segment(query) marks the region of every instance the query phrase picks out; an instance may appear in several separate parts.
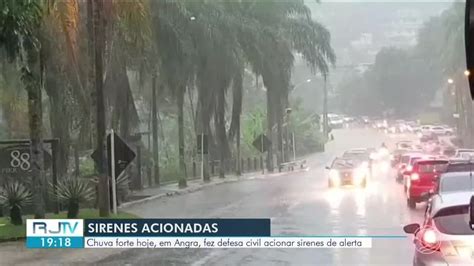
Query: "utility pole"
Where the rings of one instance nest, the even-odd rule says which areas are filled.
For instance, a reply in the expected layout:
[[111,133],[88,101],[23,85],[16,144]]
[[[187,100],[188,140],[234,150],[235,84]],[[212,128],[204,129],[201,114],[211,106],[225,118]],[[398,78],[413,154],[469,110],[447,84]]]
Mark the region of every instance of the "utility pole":
[[153,74],[152,87],[152,128],[153,150],[153,168],[154,184],[156,185],[160,185],[160,171],[159,167],[158,138],[157,112],[157,105],[156,100],[157,102],[156,81],[156,73]]
[[240,148],[241,128],[241,115],[239,115],[239,119],[237,128],[236,141],[237,159],[236,173],[239,177],[240,176],[242,172],[241,165],[241,152]]
[[327,140],[328,136],[328,99],[327,82],[327,74],[324,73],[323,76],[324,80],[323,95],[323,133],[326,140]]
[[287,151],[286,154],[287,156],[287,160],[285,161],[290,161],[291,148],[290,143],[290,115],[292,111],[292,109],[290,108],[286,108],[285,120],[286,124],[286,131],[285,136],[286,134],[286,141],[285,139]]

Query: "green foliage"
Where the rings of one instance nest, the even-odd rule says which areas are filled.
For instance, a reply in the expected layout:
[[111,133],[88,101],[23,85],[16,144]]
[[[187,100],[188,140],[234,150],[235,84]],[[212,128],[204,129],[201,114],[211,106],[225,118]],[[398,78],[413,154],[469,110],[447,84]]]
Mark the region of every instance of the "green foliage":
[[91,176],[95,174],[96,173],[95,168],[95,164],[91,157],[89,156],[87,156],[87,157],[80,160],[79,167],[80,172],[81,176]]
[[[64,179],[59,181],[56,188],[56,194],[59,201],[63,203],[67,204],[68,212],[68,218],[76,218],[78,214],[79,210],[80,204],[89,202],[93,200],[95,194],[95,190],[93,188],[87,180],[76,178],[68,177]],[[50,192],[54,198],[54,188],[53,184],[50,184]]]
[[258,151],[252,144],[256,137],[260,135],[265,133],[266,123],[266,114],[262,107],[256,109],[245,114],[242,119],[241,132],[242,141],[241,144],[241,152],[243,157],[260,155]]
[[20,57],[22,48],[38,47],[38,41],[36,38],[37,31],[38,31],[41,19],[41,11],[40,2],[35,0],[21,0],[11,1],[7,0],[5,1],[0,1],[0,47],[5,49],[7,57],[12,61]]
[[[23,239],[26,237],[26,226],[22,225],[16,225],[8,224],[9,221],[5,218],[0,217],[0,242],[7,241],[11,241]],[[77,218],[82,219],[99,219],[104,218],[99,216],[99,211],[95,209],[80,209],[80,213],[79,213]],[[116,214],[111,214],[111,216],[105,219],[129,219],[140,218],[135,215],[129,213],[123,212],[119,212]],[[45,215],[47,219],[63,219],[67,218],[67,212],[61,212],[58,214],[49,213]],[[34,218],[31,216],[27,216],[24,218],[29,219]]]
[[[297,99],[292,106],[294,106],[288,120],[289,130],[289,137],[291,138],[291,133],[294,133],[296,146],[296,155],[302,155],[316,152],[321,151],[320,148],[325,142],[323,135],[321,131],[318,114],[307,111],[301,107],[302,103],[301,99]],[[289,142],[293,141],[291,139],[290,138]]]
[[31,193],[24,185],[17,181],[8,180],[0,189],[0,204],[4,206],[9,209],[10,213],[11,223],[15,225],[18,225],[22,224],[21,210],[27,205],[31,203],[31,197],[32,197]]

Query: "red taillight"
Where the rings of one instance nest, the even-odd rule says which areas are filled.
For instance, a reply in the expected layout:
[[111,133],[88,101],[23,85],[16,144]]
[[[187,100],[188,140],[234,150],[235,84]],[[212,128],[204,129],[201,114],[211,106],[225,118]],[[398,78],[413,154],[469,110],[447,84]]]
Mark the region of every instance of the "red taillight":
[[434,251],[440,251],[440,242],[438,241],[438,237],[436,231],[430,228],[426,228],[421,231],[421,240],[420,238],[423,247],[429,250]]
[[412,173],[410,177],[410,178],[412,181],[416,181],[420,179],[419,175],[416,173]]

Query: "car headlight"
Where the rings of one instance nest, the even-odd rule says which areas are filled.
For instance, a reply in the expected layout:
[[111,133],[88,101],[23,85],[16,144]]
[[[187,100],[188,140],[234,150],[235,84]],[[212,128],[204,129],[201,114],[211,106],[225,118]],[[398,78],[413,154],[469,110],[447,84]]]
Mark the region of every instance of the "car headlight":
[[340,176],[338,171],[333,169],[332,168],[329,172],[329,176],[331,180],[335,181],[340,179]]
[[388,149],[384,148],[381,148],[379,151],[379,156],[382,157],[389,155],[389,153]]
[[366,177],[368,172],[368,169],[365,167],[362,166],[358,168],[354,171],[354,180],[356,184],[361,184]]
[[332,168],[329,172],[329,177],[333,185],[338,186],[339,186],[341,182],[340,177],[340,175],[338,171],[333,169]]

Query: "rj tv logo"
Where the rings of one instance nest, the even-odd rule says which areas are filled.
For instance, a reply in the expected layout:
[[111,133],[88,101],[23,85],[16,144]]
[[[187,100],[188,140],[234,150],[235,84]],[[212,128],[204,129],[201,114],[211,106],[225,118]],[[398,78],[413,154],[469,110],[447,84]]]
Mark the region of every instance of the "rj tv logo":
[[83,219],[27,219],[27,236],[51,236],[49,237],[58,236],[83,236]]

